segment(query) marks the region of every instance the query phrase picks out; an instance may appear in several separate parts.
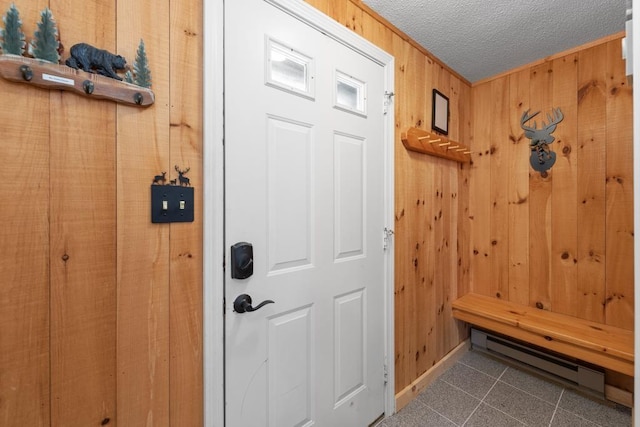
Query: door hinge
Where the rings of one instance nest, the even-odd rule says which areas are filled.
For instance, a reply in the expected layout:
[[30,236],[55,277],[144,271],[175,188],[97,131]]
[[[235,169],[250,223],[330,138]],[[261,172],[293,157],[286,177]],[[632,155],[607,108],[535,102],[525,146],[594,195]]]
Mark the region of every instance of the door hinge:
[[385,91],[384,94],[383,112],[385,116],[388,112],[388,108],[392,103],[392,99],[395,94],[392,92]]
[[388,367],[386,363],[385,363],[383,367],[383,371],[384,383],[385,387],[388,383]]
[[392,229],[385,227],[383,231],[383,250],[387,249],[389,245],[391,237],[394,235],[394,231]]

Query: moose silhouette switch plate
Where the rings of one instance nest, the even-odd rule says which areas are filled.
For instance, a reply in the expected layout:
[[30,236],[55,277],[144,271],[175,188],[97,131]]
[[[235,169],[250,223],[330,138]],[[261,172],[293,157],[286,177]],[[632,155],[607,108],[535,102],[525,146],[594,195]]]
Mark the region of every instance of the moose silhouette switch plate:
[[152,223],[189,222],[194,222],[194,188],[168,184],[165,185],[151,184],[151,217]]

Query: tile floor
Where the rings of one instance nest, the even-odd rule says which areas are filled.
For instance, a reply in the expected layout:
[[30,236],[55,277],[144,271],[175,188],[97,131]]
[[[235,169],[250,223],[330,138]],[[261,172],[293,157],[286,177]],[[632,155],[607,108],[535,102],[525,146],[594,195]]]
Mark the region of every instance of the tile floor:
[[625,427],[631,425],[631,410],[623,406],[591,400],[573,391],[502,363],[480,352],[470,350],[457,363],[445,372],[406,407],[393,416],[381,422],[378,427],[441,427],[466,426],[504,427],[521,426],[588,427],[600,426]]

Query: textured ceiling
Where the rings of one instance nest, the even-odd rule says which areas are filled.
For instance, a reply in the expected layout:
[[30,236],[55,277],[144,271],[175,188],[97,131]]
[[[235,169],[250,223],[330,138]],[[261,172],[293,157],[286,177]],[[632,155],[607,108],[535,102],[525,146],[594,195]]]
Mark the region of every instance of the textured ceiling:
[[458,73],[471,82],[480,80],[551,55],[624,30],[628,0],[362,0],[370,7]]

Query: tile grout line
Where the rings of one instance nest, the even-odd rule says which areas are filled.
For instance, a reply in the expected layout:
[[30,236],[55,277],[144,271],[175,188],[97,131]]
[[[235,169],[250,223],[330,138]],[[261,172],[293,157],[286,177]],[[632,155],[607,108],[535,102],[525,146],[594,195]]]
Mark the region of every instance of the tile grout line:
[[[455,422],[439,412],[432,407],[428,404],[424,402],[420,402],[425,408],[439,415],[452,423],[453,425],[458,426]],[[442,382],[452,387],[453,388],[458,390],[465,394],[474,399],[478,399],[477,397],[469,393],[465,390],[459,387],[444,380],[440,379]]]
[[[541,401],[548,404],[553,405],[553,403],[549,401],[526,390],[522,389],[517,386],[513,384],[508,383],[504,381],[499,381],[504,384],[517,390]],[[507,369],[513,369],[518,370],[515,368],[511,368],[507,367]],[[564,388],[560,387],[562,391],[564,391]],[[524,373],[528,375],[525,371]],[[562,392],[561,395],[562,397]]]
[[482,404],[488,395],[493,389],[500,379],[504,374],[506,372],[507,368],[505,367],[501,374],[499,376],[491,387],[485,394],[476,407],[466,419],[461,426],[465,426],[466,424],[469,420]]
[[427,405],[424,405],[425,408],[437,414],[448,421],[455,426],[458,426],[455,422],[444,415],[437,411],[431,407]]
[[[457,363],[472,369],[487,376],[491,378],[497,378],[492,375],[488,373],[473,366],[467,364],[462,361],[458,361]],[[501,374],[504,373],[504,370],[508,369],[508,366],[502,365],[504,366],[503,371],[499,376],[499,377],[503,375]]]
[[564,393],[565,389],[563,388],[561,391],[560,395],[556,403],[556,406],[553,413],[549,423],[549,427],[551,427],[553,423],[553,421],[558,410],[560,402]]

